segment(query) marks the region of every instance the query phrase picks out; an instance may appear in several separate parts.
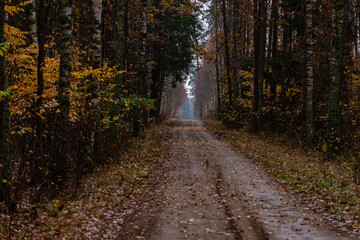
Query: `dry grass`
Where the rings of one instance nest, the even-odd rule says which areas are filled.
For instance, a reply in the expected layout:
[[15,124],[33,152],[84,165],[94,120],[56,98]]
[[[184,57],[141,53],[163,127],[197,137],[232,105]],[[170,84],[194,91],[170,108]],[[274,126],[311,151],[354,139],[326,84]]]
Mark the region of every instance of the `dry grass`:
[[95,172],[84,177],[82,182],[77,191],[70,191],[49,202],[36,203],[37,211],[37,215],[36,219],[32,219],[30,213],[33,206],[31,205],[24,206],[18,213],[12,215],[0,214],[0,239],[114,239],[119,231],[123,222],[134,210],[142,197],[142,190],[149,181],[149,175],[156,166],[156,162],[162,154],[162,136],[163,126],[155,126],[147,131],[145,137],[134,139],[130,147],[120,156],[116,162],[102,166],[96,169]]
[[323,161],[323,157],[322,153],[315,151],[305,152],[300,146],[296,146],[284,137],[276,136],[262,136],[241,130],[228,129],[218,122],[214,121],[210,121],[205,124],[208,129],[220,137],[228,141],[234,148],[239,150],[260,164],[267,169],[281,182],[286,186],[288,190],[302,195],[307,203],[312,207],[314,211],[324,211],[330,218],[335,219],[341,222],[342,227],[346,227],[355,233],[360,233],[360,189],[358,185],[353,184],[353,175],[350,168],[346,162],[339,160],[333,162],[329,161]]

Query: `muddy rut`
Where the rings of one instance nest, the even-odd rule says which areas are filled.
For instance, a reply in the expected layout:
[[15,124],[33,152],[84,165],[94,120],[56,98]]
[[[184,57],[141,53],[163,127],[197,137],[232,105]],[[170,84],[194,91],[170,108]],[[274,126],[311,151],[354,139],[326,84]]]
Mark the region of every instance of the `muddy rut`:
[[217,239],[350,239],[345,234],[333,229],[330,224],[317,215],[311,212],[307,207],[296,200],[296,196],[288,193],[269,175],[251,160],[233,150],[228,146],[215,138],[212,134],[205,129],[201,121],[171,121],[169,125],[167,151],[162,166],[154,175],[153,183],[144,194],[141,206],[125,223],[118,239],[156,239],[160,240],[193,239],[206,240]]

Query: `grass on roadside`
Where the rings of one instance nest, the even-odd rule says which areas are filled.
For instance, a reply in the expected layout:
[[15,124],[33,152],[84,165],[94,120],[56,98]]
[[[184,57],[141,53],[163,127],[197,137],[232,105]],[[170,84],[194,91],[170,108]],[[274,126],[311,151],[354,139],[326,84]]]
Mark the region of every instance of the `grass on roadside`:
[[234,148],[239,150],[259,163],[269,171],[291,191],[302,194],[306,202],[315,210],[326,210],[341,221],[341,226],[349,228],[355,233],[360,233],[360,187],[353,183],[353,175],[349,166],[345,161],[336,162],[324,161],[322,153],[317,151],[310,151],[306,152],[299,146],[295,146],[288,141],[285,137],[277,136],[262,136],[243,130],[236,130],[227,128],[219,122],[215,121],[206,121],[207,128],[221,138],[229,142]]
[[[114,238],[121,227],[124,220],[132,213],[142,196],[142,190],[149,180],[149,175],[156,167],[157,159],[163,154],[162,145],[162,137],[163,125],[158,125],[147,130],[144,137],[134,138],[129,148],[114,162],[98,167],[94,172],[83,177],[81,185],[74,191],[61,194],[55,199],[48,202],[40,203],[36,203],[35,206],[28,205],[21,208],[17,213],[12,215],[0,214],[0,239],[101,239]],[[32,219],[30,213],[34,206],[37,208],[37,215],[36,219]]]

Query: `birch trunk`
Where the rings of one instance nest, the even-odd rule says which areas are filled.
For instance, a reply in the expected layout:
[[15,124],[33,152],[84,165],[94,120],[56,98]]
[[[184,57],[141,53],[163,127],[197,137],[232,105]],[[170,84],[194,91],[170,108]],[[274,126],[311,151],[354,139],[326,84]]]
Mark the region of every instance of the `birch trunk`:
[[[148,77],[147,72],[148,74],[147,62],[147,58],[146,54],[147,50],[147,33],[148,29],[147,18],[147,0],[143,0],[142,3],[143,7],[142,16],[142,26],[141,30],[142,38],[142,42],[141,63],[141,74],[142,92],[141,94],[143,98],[149,98],[149,92]],[[147,110],[143,108],[143,122],[145,127],[149,126],[148,125],[148,120],[149,114],[148,110]]]
[[91,52],[92,66],[98,68],[102,67],[101,66],[101,42],[102,44],[101,37],[102,16],[102,9],[103,3],[102,5],[102,0],[91,0],[92,4],[92,11],[94,19],[94,26],[92,37],[91,47]]
[[[140,69],[139,74],[140,78],[137,84],[137,92],[138,96],[140,96],[144,98],[148,98],[148,94],[147,73],[148,72],[146,64],[146,56],[147,34],[147,0],[142,0],[142,7],[141,18],[142,24],[140,32],[141,32],[141,55],[139,63],[140,64],[139,69]],[[148,112],[145,108],[141,107],[136,107],[134,111],[134,116],[135,114],[133,125],[133,132],[134,136],[139,136],[144,126],[147,126],[148,122]],[[142,124],[141,122],[142,119]]]
[[[89,87],[88,92],[89,94],[86,101],[86,107],[89,111],[87,117],[87,125],[85,149],[86,149],[85,156],[85,167],[89,172],[93,171],[95,158],[95,149],[100,145],[99,141],[100,129],[100,105],[99,101],[100,93],[100,82],[95,74],[91,74],[89,81]],[[93,18],[92,32],[91,41],[90,64],[94,70],[101,68],[101,34],[102,4],[102,0],[92,0],[91,3]]]
[[30,26],[30,30],[31,44],[37,45],[38,44],[37,29],[37,22],[36,5],[36,0],[32,0],[34,1],[31,4],[30,14],[29,18]]
[[68,154],[69,140],[69,133],[70,121],[69,117],[70,109],[71,74],[72,70],[72,0],[60,0],[59,15],[60,27],[59,36],[60,40],[59,44],[60,62],[59,72],[58,101],[59,106],[58,109],[58,113],[56,117],[56,126],[55,149],[55,171],[53,174],[54,179],[58,184],[62,184],[67,180],[69,160]]
[[313,100],[314,96],[313,95],[314,88],[313,69],[313,39],[312,35],[313,30],[312,7],[312,0],[306,0],[306,20],[305,18],[306,24],[306,64],[307,80],[306,103],[306,128],[307,130],[306,143],[309,147],[313,144],[314,138],[314,117],[313,110],[314,112]]

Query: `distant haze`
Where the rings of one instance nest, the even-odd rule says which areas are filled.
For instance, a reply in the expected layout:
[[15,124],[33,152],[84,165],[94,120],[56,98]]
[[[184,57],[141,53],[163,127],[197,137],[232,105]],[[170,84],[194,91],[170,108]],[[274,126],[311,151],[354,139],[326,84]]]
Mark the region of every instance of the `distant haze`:
[[184,85],[187,95],[188,98],[183,106],[181,120],[194,120],[195,118],[195,106],[194,108],[195,98],[193,93],[194,87],[194,82],[192,78],[195,76],[193,75],[191,76],[189,76]]

